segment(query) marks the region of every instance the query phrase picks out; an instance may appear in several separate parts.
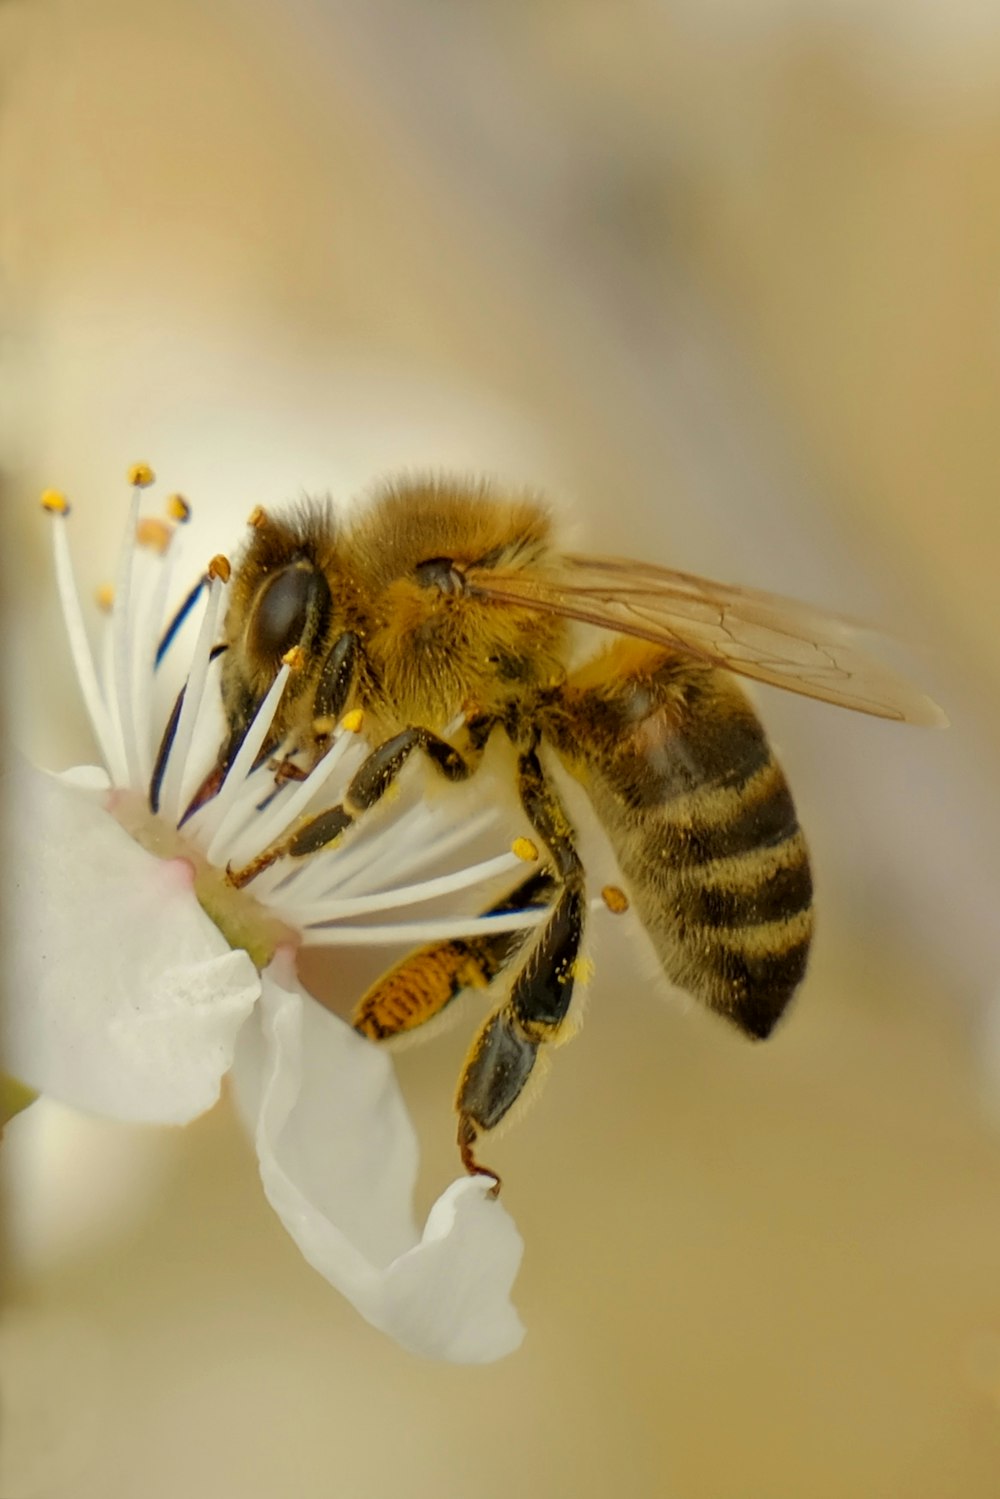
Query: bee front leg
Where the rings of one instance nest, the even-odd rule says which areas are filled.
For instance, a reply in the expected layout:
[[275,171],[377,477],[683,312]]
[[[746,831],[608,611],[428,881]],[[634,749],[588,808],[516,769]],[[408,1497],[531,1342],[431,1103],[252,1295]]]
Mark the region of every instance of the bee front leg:
[[335,641],[324,662],[316,688],[314,703],[315,718],[337,721],[346,707],[355,678],[359,656],[359,641],[356,634],[347,630]]
[[414,750],[420,749],[447,780],[460,781],[472,775],[481,758],[486,739],[473,740],[466,755],[426,728],[409,727],[378,746],[365,759],[351,781],[343,803],[307,818],[291,833],[266,849],[246,866],[226,871],[228,882],[240,889],[282,857],[304,858],[331,844],[365,812],[374,807],[391,787]]
[[494,1178],[494,1196],[499,1190],[500,1178],[476,1159],[475,1148],[481,1135],[499,1126],[520,1096],[534,1071],[541,1046],[568,1039],[564,1027],[572,999],[585,915],[584,871],[575,847],[573,829],[559,799],[546,779],[534,748],[519,756],[519,779],[522,804],[552,858],[559,884],[550,915],[513,983],[509,998],[488,1018],[473,1043],[459,1084],[456,1106],[459,1117],[458,1142],[463,1164],[470,1174],[482,1174]]

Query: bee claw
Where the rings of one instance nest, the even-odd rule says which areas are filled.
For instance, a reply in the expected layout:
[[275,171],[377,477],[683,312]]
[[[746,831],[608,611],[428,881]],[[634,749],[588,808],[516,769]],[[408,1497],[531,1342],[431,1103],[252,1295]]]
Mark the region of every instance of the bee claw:
[[471,1120],[466,1116],[462,1116],[459,1123],[458,1142],[463,1166],[469,1175],[490,1177],[493,1184],[488,1190],[487,1196],[495,1201],[499,1196],[502,1182],[500,1176],[492,1169],[479,1163],[476,1159],[473,1150],[478,1134]]

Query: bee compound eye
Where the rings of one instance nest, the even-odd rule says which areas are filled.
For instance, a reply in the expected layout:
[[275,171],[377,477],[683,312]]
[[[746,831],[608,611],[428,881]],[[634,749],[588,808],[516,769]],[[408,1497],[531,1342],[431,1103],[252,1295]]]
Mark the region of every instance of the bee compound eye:
[[248,632],[250,645],[256,653],[269,658],[280,657],[293,646],[301,643],[314,617],[329,601],[329,590],[323,576],[306,563],[295,563],[279,571],[264,584],[258,596]]

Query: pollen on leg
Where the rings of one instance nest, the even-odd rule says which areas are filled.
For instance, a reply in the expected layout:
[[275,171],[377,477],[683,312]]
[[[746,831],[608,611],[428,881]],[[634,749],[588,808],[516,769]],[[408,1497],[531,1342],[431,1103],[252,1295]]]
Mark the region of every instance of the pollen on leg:
[[581,955],[574,960],[571,966],[572,978],[576,984],[585,985],[591,981],[595,971],[595,966],[592,959]]

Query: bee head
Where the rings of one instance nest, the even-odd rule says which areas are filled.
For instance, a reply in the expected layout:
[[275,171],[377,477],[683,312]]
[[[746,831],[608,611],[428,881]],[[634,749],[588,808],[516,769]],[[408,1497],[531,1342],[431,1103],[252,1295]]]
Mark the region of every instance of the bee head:
[[335,532],[330,507],[310,505],[275,518],[259,508],[250,516],[250,535],[234,571],[224,630],[226,650],[222,663],[222,693],[226,715],[234,737],[243,734],[288,653],[297,650],[301,663],[289,683],[275,723],[275,738],[281,738],[293,730],[299,716],[311,711],[311,687],[333,625],[335,602],[328,579],[334,564]]

